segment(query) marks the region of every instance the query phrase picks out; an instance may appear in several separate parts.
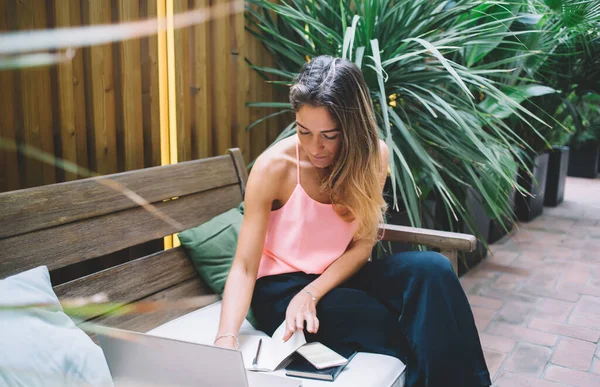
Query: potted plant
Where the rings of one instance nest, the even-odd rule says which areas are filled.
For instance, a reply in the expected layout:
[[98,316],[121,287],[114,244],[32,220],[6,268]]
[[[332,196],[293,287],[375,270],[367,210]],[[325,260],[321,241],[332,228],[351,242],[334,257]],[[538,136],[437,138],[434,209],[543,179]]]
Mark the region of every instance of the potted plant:
[[[507,93],[524,94],[523,105],[534,116],[518,111],[519,116],[503,114],[501,102],[486,98],[482,103],[487,105],[492,113],[498,112],[509,118],[505,121],[528,145],[522,148],[522,156],[528,160],[520,164],[518,180],[528,192],[516,195],[516,208],[519,219],[528,222],[543,211],[543,204],[556,205],[562,200],[564,189],[568,159],[567,141],[570,127],[564,123],[566,117],[578,111],[577,104],[572,103],[572,95],[580,95],[588,89],[598,87],[599,42],[600,33],[597,9],[593,2],[580,2],[568,0],[532,4],[518,10],[510,9],[518,18],[507,27],[515,34],[504,39],[478,64],[478,68],[486,68],[492,63],[502,63],[508,74],[492,74],[491,78],[503,83]],[[532,81],[539,85],[531,85]]]
[[515,198],[517,190],[517,182],[519,166],[515,160],[509,152],[503,151],[503,164],[508,171],[513,175],[512,184],[508,184],[500,185],[498,180],[489,180],[493,183],[499,184],[495,191],[500,195],[504,195],[505,209],[498,215],[494,215],[488,208],[488,213],[490,213],[490,226],[487,240],[489,244],[491,244],[501,239],[511,231],[515,223],[516,218],[515,213]]
[[549,154],[545,152],[537,155],[531,160],[531,173],[526,173],[522,170],[518,177],[517,181],[527,192],[527,194],[516,195],[515,202],[516,215],[519,220],[529,222],[538,216],[543,213],[546,181],[548,168]]
[[600,161],[600,143],[597,141],[588,141],[580,143],[578,142],[572,142],[571,145],[574,150],[569,157],[568,175],[573,177],[594,178],[598,177],[598,165]]
[[[499,239],[511,230],[514,223],[514,198],[517,187],[516,177],[517,169],[517,164],[511,153],[500,147],[493,149],[498,155],[504,174],[512,177],[506,180],[501,176],[495,175],[492,169],[484,166],[480,175],[480,183],[486,187],[485,192],[494,193],[492,198],[483,198],[476,190],[468,189],[466,197],[466,208],[473,215],[474,223],[473,227],[479,237],[477,247],[473,252],[464,254],[463,269],[467,270],[487,256],[488,244]],[[501,207],[489,206],[490,202],[502,203]],[[467,227],[463,226],[463,231],[467,232]]]
[[[536,117],[544,119],[544,123],[534,120],[526,123],[522,120],[510,120],[517,133],[525,139],[529,147],[523,150],[523,157],[528,161],[519,170],[517,182],[525,189],[526,193],[517,193],[515,197],[515,207],[517,218],[522,221],[530,221],[542,214],[545,205],[556,206],[562,201],[566,179],[566,173],[568,162],[569,148],[564,146],[569,136],[568,128],[555,118],[564,104],[564,95],[556,92],[536,96],[524,102],[523,106],[534,113]],[[535,131],[529,130],[526,125],[534,126]]]
[[[562,124],[556,124],[552,131],[549,131],[547,138],[552,147],[547,152],[549,156],[545,190],[544,206],[555,207],[563,202],[569,161],[570,149],[568,145],[571,131],[563,127]],[[564,121],[564,115],[567,110],[563,102],[560,107],[555,112],[554,116],[559,123]]]
[[[547,151],[551,146],[547,139],[552,137],[553,128],[538,117],[546,117],[547,113],[540,107],[540,100],[551,98],[556,91],[546,86],[529,86],[509,88],[520,97],[516,97],[517,100],[524,101],[522,106],[535,115],[534,119],[524,119],[508,114],[502,115],[510,127],[526,142],[527,146],[523,147],[517,152],[516,177],[516,190],[512,194],[514,198],[514,212],[518,220],[529,222],[543,212],[549,160],[549,155]],[[560,127],[554,131],[563,131]],[[514,169],[510,169],[511,173],[514,173]]]
[[568,176],[590,178],[594,178],[598,176],[598,167],[600,163],[600,94],[592,93],[588,93],[581,97],[577,105],[579,108],[575,113],[569,117],[568,123],[572,123],[575,132],[570,141],[570,145],[573,150],[570,154]]
[[461,194],[456,198],[465,205],[465,210],[470,216],[458,219],[453,217],[449,209],[441,199],[436,201],[436,228],[450,231],[457,230],[475,235],[477,239],[477,245],[473,252],[460,253],[458,272],[460,276],[477,264],[487,256],[490,239],[494,227],[496,234],[504,235],[512,228],[514,216],[513,211],[512,199],[517,188],[516,179],[517,164],[509,151],[501,147],[490,147],[491,151],[496,154],[501,165],[502,173],[495,173],[494,169],[484,164],[478,171],[477,187],[453,188]]
[[550,151],[548,152],[549,156],[548,168],[546,181],[544,206],[555,207],[563,202],[566,182],[566,178],[569,165],[569,147],[567,146],[554,145]]

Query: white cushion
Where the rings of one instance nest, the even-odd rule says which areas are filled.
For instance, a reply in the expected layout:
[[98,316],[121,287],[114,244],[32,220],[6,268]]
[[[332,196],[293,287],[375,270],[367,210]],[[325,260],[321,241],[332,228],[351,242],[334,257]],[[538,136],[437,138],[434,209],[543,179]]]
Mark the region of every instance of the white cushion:
[[[390,356],[363,352],[357,354],[346,368],[338,377],[334,383],[307,379],[303,379],[303,386],[319,386],[323,387],[330,386],[339,387],[343,386],[386,387],[403,387],[405,366],[399,359]],[[192,312],[153,329],[147,333],[157,336],[204,344],[212,344],[217,332],[222,302],[218,301],[208,306]],[[255,330],[248,321],[245,319],[240,329],[240,334],[250,334],[267,335],[263,332]],[[281,367],[273,373],[276,375],[285,376],[285,367]]]
[[[64,312],[52,288],[48,271],[44,265],[0,280],[0,307],[5,307],[0,312],[0,385],[15,386],[112,386],[112,379],[102,351]],[[56,304],[52,309],[35,307],[25,309],[11,308],[16,306],[39,304]]]

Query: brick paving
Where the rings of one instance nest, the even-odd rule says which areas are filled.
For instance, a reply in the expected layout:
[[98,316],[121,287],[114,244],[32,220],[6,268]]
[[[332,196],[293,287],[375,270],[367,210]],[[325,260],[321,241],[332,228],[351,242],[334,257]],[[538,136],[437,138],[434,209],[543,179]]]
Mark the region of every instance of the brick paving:
[[491,254],[460,279],[472,307],[487,361],[495,387],[577,387],[600,386],[600,180],[567,177],[564,203],[555,208],[545,207],[542,215],[528,223],[519,223],[510,235],[490,246]]

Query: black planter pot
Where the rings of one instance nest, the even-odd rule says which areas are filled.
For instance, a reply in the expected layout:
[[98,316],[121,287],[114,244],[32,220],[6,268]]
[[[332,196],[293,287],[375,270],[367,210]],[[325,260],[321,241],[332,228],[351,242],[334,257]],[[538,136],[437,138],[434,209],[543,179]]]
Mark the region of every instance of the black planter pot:
[[490,227],[488,239],[488,243],[492,244],[503,238],[505,236],[510,232],[511,232],[514,225],[514,219],[509,217],[503,217],[502,220],[503,223],[496,219],[492,219],[490,222]]
[[572,146],[569,158],[568,176],[588,178],[596,178],[598,175],[598,169],[600,154],[600,145],[596,143],[592,143],[581,146],[583,147],[575,149]]
[[484,244],[479,238],[483,238],[487,240],[490,230],[491,220],[486,211],[479,194],[472,189],[469,189],[467,193],[465,205],[467,211],[473,219],[476,232],[472,231],[466,224],[463,224],[462,231],[468,234],[474,234],[479,237],[477,243],[476,249],[472,252],[465,252],[463,255],[463,259],[458,259],[458,276],[462,275],[482,260],[487,256],[487,250]]
[[[506,204],[506,208],[511,210],[509,212],[514,213],[509,216],[505,216],[501,218],[502,223],[497,219],[491,219],[489,232],[487,241],[490,245],[501,239],[509,233],[512,229],[514,225],[515,220],[514,216],[515,208],[515,198],[516,190],[513,186],[510,195]],[[516,183],[518,176],[518,168],[515,164],[513,179]]]
[[[488,244],[492,244],[503,238],[505,236],[512,231],[515,223],[515,219],[514,216],[502,216],[501,221],[497,219],[491,219],[490,224],[488,238]],[[512,195],[509,200],[508,204],[513,212],[515,211],[515,192],[513,191]]]
[[535,163],[532,169],[533,177],[526,175],[526,171],[521,171],[518,178],[519,184],[534,197],[517,194],[515,198],[516,215],[519,220],[527,222],[532,220],[538,216],[543,212],[545,194],[545,190],[549,156],[548,152],[538,155],[534,160]]
[[565,146],[553,146],[552,151],[548,151],[549,159],[545,192],[544,205],[547,206],[554,207],[563,202],[566,179],[569,163],[569,147]]

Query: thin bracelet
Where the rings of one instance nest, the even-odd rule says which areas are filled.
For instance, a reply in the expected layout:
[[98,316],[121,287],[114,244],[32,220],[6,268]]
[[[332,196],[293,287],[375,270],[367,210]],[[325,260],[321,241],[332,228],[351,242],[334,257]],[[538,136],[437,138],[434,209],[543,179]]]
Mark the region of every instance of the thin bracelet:
[[303,289],[304,291],[310,295],[313,301],[316,301],[316,299],[311,292],[306,289]]
[[232,338],[234,338],[236,342],[236,349],[240,348],[239,347],[239,341],[238,336],[231,333],[225,333],[225,334],[217,336],[214,341],[213,344],[215,344],[219,339],[227,337]]
[[[308,283],[310,284],[307,284],[305,288],[306,288],[310,287],[314,289],[313,290],[317,292],[318,295],[319,291],[312,283]],[[311,293],[311,298],[312,296],[315,301],[316,301],[316,300],[312,293],[309,292],[310,295]]]

